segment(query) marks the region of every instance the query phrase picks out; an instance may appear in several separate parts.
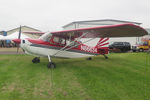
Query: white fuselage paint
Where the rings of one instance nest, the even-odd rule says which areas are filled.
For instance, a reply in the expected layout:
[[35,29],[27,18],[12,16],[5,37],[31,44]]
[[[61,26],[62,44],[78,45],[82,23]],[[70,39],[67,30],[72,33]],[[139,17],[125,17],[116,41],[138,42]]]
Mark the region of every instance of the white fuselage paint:
[[60,50],[47,48],[38,47],[30,46],[32,44],[27,40],[26,39],[24,44],[21,40],[21,45],[20,43],[21,48],[25,50],[25,53],[28,54],[40,57],[41,56],[45,56],[45,57],[49,56],[47,55],[56,57],[71,58],[78,58],[82,57],[95,56],[91,54],[77,53],[79,52],[67,51],[60,51],[58,54],[54,55],[55,53],[59,51]]

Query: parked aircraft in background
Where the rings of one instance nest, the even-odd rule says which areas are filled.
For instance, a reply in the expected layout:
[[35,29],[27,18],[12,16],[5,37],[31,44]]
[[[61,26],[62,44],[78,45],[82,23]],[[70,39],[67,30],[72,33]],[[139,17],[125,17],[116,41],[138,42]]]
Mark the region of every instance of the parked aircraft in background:
[[[21,31],[21,26],[20,28],[19,35],[18,39],[13,40],[14,42],[19,43],[20,43],[20,47],[24,50],[26,54],[31,54],[29,55],[37,56],[31,61],[34,63],[39,63],[40,61],[40,57],[48,57],[49,61],[48,65],[47,66],[48,68],[52,68],[56,67],[54,63],[52,62],[51,57],[55,57],[72,58],[85,57],[89,57],[99,55],[103,55],[106,59],[109,58],[105,55],[108,54],[108,41],[109,37],[129,37],[142,36],[148,34],[144,29],[136,25],[130,24],[120,24],[118,25],[113,25],[96,27],[88,28],[76,29],[72,30],[68,30],[53,32],[46,33],[43,35],[38,39],[30,39],[28,38],[24,39],[20,39]],[[85,43],[94,39],[96,38],[100,38],[100,39],[95,47],[91,47],[84,44]],[[80,40],[83,38],[88,38],[88,40],[83,42],[83,44]]]

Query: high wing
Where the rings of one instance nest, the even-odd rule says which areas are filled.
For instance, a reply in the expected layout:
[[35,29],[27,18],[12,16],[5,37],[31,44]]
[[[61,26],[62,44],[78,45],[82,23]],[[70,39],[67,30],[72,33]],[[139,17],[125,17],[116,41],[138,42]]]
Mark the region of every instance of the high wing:
[[124,24],[112,25],[102,26],[89,28],[85,28],[70,30],[59,31],[55,32],[51,32],[51,34],[54,34],[52,35],[65,38],[68,38],[69,40],[70,36],[72,38],[77,38],[84,34],[85,33],[89,33],[82,37],[83,38],[92,38],[107,37],[137,37],[142,36],[148,34],[148,32],[146,30],[139,26],[132,24],[128,23],[130,24]]

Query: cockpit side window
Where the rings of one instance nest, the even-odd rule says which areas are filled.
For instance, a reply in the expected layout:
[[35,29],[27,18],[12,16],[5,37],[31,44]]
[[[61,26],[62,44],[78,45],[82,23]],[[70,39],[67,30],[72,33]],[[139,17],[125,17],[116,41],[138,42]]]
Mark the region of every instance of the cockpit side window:
[[54,36],[56,37],[53,37],[53,44],[61,45],[65,45],[66,44],[66,40],[64,38],[58,37]]
[[54,37],[53,40],[55,43],[59,43],[59,37]]
[[51,36],[50,36],[46,38],[45,41],[50,42]]

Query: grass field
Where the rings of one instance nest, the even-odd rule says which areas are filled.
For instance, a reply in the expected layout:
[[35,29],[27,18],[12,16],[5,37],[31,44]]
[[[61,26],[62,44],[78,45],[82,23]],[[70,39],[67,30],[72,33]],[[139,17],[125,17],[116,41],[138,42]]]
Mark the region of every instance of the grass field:
[[33,64],[31,61],[33,57],[25,55],[0,55],[0,100],[150,100],[150,54],[142,53],[119,53],[117,54],[110,54],[108,60],[106,60],[101,56],[94,57],[93,60],[89,61],[85,60],[85,58],[75,59],[59,59],[55,58],[52,60],[56,63],[57,67],[56,69],[47,69],[47,65],[48,61],[47,58],[42,58],[41,63],[37,64]]

